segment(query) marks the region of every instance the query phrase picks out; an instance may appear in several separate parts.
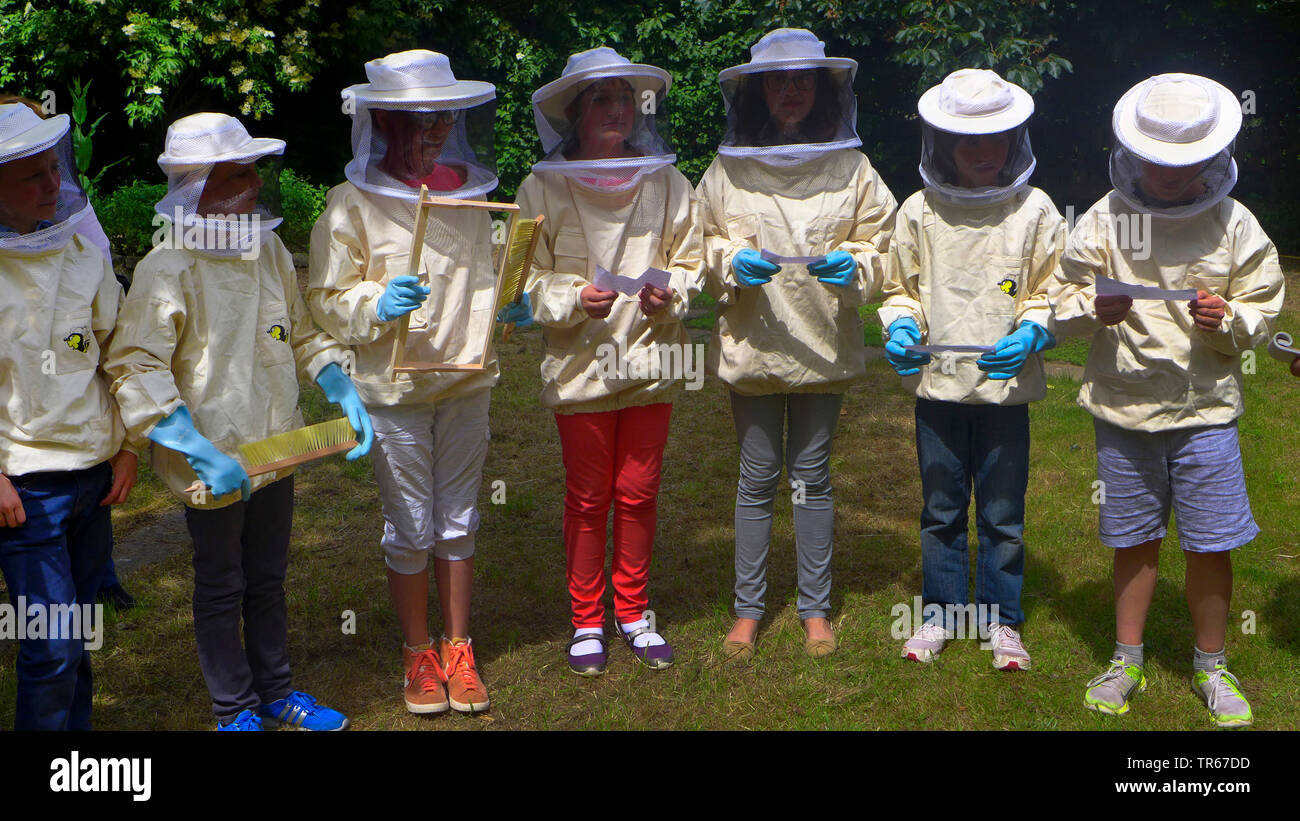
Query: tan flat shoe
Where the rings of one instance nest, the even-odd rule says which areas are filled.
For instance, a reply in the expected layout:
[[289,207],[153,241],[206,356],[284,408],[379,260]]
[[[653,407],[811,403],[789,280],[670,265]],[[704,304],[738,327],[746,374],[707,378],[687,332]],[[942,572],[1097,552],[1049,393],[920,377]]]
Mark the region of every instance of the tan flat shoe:
[[828,656],[836,651],[838,647],[836,640],[833,635],[830,638],[812,639],[805,636],[804,649],[807,655],[813,658],[822,658]]
[[751,642],[746,642],[728,639],[724,641],[722,646],[725,661],[733,661],[746,664],[752,661],[756,648],[755,643]]

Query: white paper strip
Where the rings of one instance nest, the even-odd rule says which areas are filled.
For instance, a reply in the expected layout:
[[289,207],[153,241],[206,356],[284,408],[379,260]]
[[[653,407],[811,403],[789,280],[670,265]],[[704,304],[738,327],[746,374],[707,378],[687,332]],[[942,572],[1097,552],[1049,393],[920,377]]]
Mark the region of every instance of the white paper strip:
[[1300,356],[1300,349],[1296,348],[1292,337],[1284,332],[1277,332],[1270,341],[1268,351],[1272,357],[1288,365],[1296,358]]
[[613,274],[600,266],[596,266],[596,275],[594,284],[596,288],[605,291],[615,291],[634,297],[638,295],[644,285],[649,284],[661,289],[668,289],[671,277],[668,271],[651,267],[646,269],[639,277],[634,278]]
[[931,354],[952,352],[953,353],[985,353],[994,351],[994,346],[968,345],[912,345],[904,347],[906,351],[914,353],[922,353]]
[[1098,296],[1123,295],[1136,299],[1175,301],[1189,301],[1196,298],[1197,293],[1196,289],[1167,290],[1150,286],[1133,285],[1103,276],[1098,276],[1096,282],[1096,292]]
[[822,261],[826,259],[825,255],[819,256],[784,256],[776,254],[765,249],[761,250],[761,257],[765,260],[779,265],[786,264],[791,264],[806,265]]

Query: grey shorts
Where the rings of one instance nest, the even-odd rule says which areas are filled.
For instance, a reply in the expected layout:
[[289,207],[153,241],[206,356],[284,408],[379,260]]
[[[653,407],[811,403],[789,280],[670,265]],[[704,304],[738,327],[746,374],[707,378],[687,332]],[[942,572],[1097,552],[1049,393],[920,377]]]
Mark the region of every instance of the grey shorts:
[[1099,507],[1099,533],[1102,544],[1114,548],[1128,548],[1165,536],[1172,505],[1182,550],[1196,552],[1214,552],[1234,549],[1250,542],[1259,532],[1250,510],[1243,471],[1236,423],[1150,433],[1128,430],[1094,418],[1099,477],[1105,496]]

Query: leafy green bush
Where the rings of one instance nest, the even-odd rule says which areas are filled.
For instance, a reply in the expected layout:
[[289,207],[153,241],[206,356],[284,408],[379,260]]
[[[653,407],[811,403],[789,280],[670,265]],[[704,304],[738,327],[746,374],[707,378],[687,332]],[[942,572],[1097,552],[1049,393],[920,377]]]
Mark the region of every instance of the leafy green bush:
[[329,186],[315,185],[300,177],[291,169],[286,168],[282,172],[280,182],[282,206],[284,221],[276,231],[286,245],[293,251],[304,252],[308,249],[312,227],[323,210]]
[[108,238],[115,254],[129,256],[140,256],[148,253],[152,246],[154,206],[166,193],[166,184],[137,181],[99,198],[93,202],[96,214]]

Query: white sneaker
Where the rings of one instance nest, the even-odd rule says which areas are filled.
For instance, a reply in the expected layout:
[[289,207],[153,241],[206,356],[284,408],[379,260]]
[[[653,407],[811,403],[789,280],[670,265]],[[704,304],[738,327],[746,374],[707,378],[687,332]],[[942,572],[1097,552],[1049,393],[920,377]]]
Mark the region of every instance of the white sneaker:
[[1031,670],[1031,659],[1022,642],[1020,635],[1016,630],[1005,624],[990,625],[988,641],[993,652],[993,668],[1003,671]]
[[906,659],[923,663],[929,663],[941,652],[945,644],[953,635],[944,629],[941,625],[933,623],[925,623],[917,631],[903,646],[901,656]]

